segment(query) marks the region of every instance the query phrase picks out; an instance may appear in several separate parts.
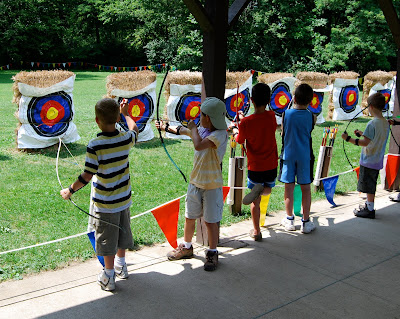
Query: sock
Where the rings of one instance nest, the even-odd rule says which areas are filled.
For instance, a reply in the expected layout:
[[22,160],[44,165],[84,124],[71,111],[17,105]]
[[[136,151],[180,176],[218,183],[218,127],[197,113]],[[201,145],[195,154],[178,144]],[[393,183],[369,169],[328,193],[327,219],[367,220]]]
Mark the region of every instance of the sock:
[[217,249],[208,249],[208,251],[213,252],[217,252]]
[[117,256],[115,258],[115,265],[118,266],[122,267],[125,263],[125,257],[121,257]]
[[114,277],[114,268],[112,269],[106,269],[105,267],[105,274],[108,275],[106,276],[110,278]]
[[190,242],[184,242],[184,245],[186,249],[190,249],[192,245],[192,243]]
[[303,220],[303,218],[300,220],[303,222],[309,222],[310,221],[309,217],[307,220]]
[[294,220],[294,216],[293,215],[291,216],[287,216],[287,219],[290,220]]
[[375,210],[374,209],[374,202],[368,202],[367,200],[366,205],[367,207],[369,211]]
[[399,194],[398,192],[396,196],[394,196],[395,199],[400,200],[400,191]]

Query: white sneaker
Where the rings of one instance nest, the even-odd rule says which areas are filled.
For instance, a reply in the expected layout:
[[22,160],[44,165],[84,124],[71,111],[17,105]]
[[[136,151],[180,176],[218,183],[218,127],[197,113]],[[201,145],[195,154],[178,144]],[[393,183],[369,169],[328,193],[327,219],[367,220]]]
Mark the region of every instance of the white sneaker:
[[287,219],[287,217],[284,217],[281,222],[281,225],[284,226],[285,230],[288,231],[295,231],[294,219],[292,220]]
[[127,264],[126,263],[122,266],[118,266],[116,265],[114,269],[115,271],[116,276],[121,279],[126,279],[130,276],[129,275],[127,268]]
[[111,291],[115,290],[115,276],[113,277],[108,277],[106,274],[104,268],[101,273],[98,275],[97,282],[101,287],[101,289],[107,291]]
[[306,222],[302,222],[302,224],[300,230],[302,233],[307,234],[311,232],[316,229],[316,227],[314,223],[310,221]]

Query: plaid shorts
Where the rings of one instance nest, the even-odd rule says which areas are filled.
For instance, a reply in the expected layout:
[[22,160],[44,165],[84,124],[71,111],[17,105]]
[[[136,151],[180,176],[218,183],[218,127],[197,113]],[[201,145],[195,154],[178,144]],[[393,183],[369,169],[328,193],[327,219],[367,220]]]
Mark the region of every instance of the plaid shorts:
[[360,164],[359,178],[357,187],[357,191],[364,193],[371,194],[375,194],[376,190],[377,181],[379,174],[379,170],[368,168],[361,165]]

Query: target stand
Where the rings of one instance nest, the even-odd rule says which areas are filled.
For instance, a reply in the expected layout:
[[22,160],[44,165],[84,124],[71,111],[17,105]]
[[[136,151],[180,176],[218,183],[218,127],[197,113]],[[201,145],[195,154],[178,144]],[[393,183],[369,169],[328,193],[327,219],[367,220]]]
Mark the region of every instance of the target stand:
[[316,190],[320,191],[324,190],[323,184],[320,180],[321,178],[328,177],[329,173],[332,156],[332,151],[333,147],[331,146],[320,146],[319,154],[314,180],[314,184],[316,188]]

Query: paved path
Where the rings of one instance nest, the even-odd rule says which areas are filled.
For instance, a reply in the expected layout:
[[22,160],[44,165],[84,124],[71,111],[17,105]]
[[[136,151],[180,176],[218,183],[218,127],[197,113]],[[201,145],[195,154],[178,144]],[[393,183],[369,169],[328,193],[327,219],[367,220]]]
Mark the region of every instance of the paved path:
[[221,229],[220,266],[214,273],[203,271],[204,248],[199,246],[195,250],[195,259],[171,262],[164,256],[171,248],[166,244],[147,248],[126,254],[130,276],[129,280],[118,280],[116,292],[103,292],[95,282],[97,273],[102,269],[96,259],[59,270],[46,272],[17,281],[10,281],[0,284],[0,318],[207,318],[364,318],[400,318],[400,204],[389,201],[387,192],[379,190],[376,198],[377,216],[375,220],[358,219],[353,216],[352,211],[363,200],[356,193],[334,198],[339,207],[331,208],[327,201],[320,201],[312,204],[313,219],[317,226],[315,233],[305,235],[300,233],[299,220],[295,221],[298,229],[294,232],[287,232],[278,224],[285,213],[280,212],[267,217],[268,226],[263,229],[263,242],[254,242],[248,235],[251,221],[246,221]]

